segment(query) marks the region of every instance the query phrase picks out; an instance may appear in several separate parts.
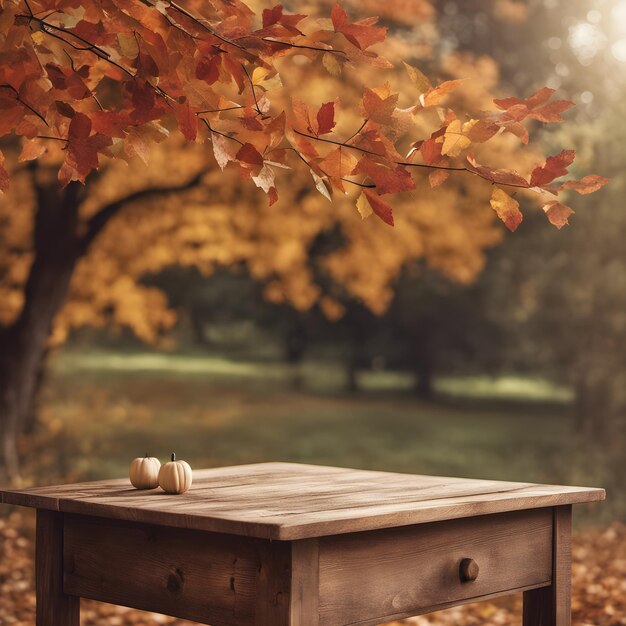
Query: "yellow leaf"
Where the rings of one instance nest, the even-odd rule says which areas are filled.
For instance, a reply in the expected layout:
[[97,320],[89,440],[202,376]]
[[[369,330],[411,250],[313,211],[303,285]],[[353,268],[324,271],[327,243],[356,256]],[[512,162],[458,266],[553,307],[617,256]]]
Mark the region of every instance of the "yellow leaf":
[[260,84],[268,75],[270,71],[268,68],[258,66],[260,67],[255,68],[252,74],[252,81],[254,85]]
[[117,38],[120,46],[120,50],[123,56],[127,58],[135,58],[139,55],[139,50],[136,38],[132,33],[118,33]]
[[335,55],[331,53],[324,53],[322,59],[322,63],[324,67],[328,72],[330,74],[337,77],[341,76],[342,71],[341,66]]
[[255,86],[259,86],[266,90],[276,89],[282,87],[282,82],[277,71],[270,77],[271,70],[263,67],[256,67],[252,74],[252,82]]
[[519,209],[519,203],[502,189],[495,187],[494,188],[490,202],[492,207],[498,216],[510,231],[515,231],[522,221],[523,217]]
[[448,126],[445,135],[442,150],[442,154],[454,157],[459,156],[462,150],[466,149],[472,142],[463,133],[460,120],[457,119],[452,121]]
[[43,44],[45,37],[44,33],[40,31],[36,31],[31,34],[32,39],[35,44],[39,45]]
[[356,202],[356,206],[359,213],[362,219],[368,218],[373,212],[373,211],[367,199],[364,194],[360,194]]
[[408,74],[411,81],[417,88],[421,94],[426,92],[433,87],[430,82],[426,76],[419,69],[415,67],[410,65],[403,61],[403,64]]

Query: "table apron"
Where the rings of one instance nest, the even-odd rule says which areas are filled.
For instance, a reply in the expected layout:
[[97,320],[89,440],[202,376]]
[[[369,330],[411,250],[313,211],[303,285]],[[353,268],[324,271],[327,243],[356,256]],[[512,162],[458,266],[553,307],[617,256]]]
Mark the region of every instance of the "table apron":
[[64,590],[67,594],[160,613],[216,626],[233,626],[280,623],[288,613],[290,557],[290,544],[238,536],[73,514],[64,514]]
[[[542,508],[295,541],[276,541],[73,514],[64,514],[63,558],[64,579],[63,590],[67,594],[166,614],[214,626],[336,626],[376,624],[470,602],[552,585],[554,509]],[[472,559],[478,567],[477,579],[465,582],[460,572],[463,559]]]
[[[452,606],[550,585],[552,580],[553,509],[547,508],[483,516],[360,533],[321,538],[319,544],[319,626],[344,626],[348,624],[372,624],[430,612]],[[473,559],[480,569],[475,581],[463,582],[459,573],[463,559]]]

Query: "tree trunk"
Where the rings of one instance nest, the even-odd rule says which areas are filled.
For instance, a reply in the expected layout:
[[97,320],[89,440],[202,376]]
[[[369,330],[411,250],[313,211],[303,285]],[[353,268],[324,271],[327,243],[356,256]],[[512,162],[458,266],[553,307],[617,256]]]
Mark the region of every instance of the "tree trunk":
[[574,406],[577,432],[591,442],[602,443],[609,441],[614,434],[615,411],[613,400],[613,393],[610,380],[600,380],[592,381],[583,376],[577,380],[574,386],[575,390]]
[[[32,161],[30,165],[36,198],[36,206],[33,235],[33,260],[24,290],[24,305],[18,317],[12,325],[0,331],[0,484],[17,480],[19,476],[17,437],[28,426],[29,416],[36,405],[35,396],[52,324],[66,299],[74,270],[79,259],[86,254],[91,244],[107,224],[125,206],[134,202],[168,193],[182,192],[200,184],[207,169],[202,169],[186,182],[168,187],[150,187],[130,194],[103,206],[80,227],[79,220],[79,208],[86,194],[87,186],[74,181],[61,189],[54,168],[42,168]],[[88,180],[93,181],[99,174],[93,173]]]
[[433,374],[434,374],[432,365],[428,359],[420,360],[415,368],[414,392],[418,398],[426,400],[431,399],[433,395]]
[[302,369],[303,362],[307,347],[307,335],[305,323],[300,314],[296,312],[296,318],[286,334],[285,341],[285,360],[289,367],[289,386],[291,390],[298,391],[304,387],[304,377]]
[[433,334],[435,331],[433,325],[429,324],[424,324],[419,330],[416,338],[413,342],[415,352],[413,356],[414,364],[414,392],[420,398],[426,400],[432,398],[433,394],[433,385],[436,363],[435,364],[436,354],[433,343]]
[[27,424],[29,415],[35,404],[35,395],[41,367],[47,348],[47,343],[53,320],[65,301],[74,269],[81,254],[77,225],[78,221],[78,208],[83,194],[82,185],[73,182],[64,190],[59,189],[57,180],[51,180],[46,184],[36,183],[37,201],[33,238],[34,258],[24,290],[24,304],[21,312],[13,324],[3,330],[0,347],[0,483],[15,482],[19,480],[19,456],[17,448],[17,438]]

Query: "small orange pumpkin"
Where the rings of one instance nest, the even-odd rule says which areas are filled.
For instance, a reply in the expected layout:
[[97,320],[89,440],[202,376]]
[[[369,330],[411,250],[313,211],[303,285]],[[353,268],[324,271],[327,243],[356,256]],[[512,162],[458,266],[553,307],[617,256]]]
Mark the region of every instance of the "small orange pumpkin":
[[155,489],[158,485],[158,478],[161,465],[160,461],[156,458],[150,457],[146,454],[144,458],[140,457],[136,458],[131,462],[129,474],[130,481],[133,486],[138,489]]
[[190,466],[186,461],[180,460],[176,460],[176,454],[172,453],[170,462],[165,463],[159,470],[158,479],[159,486],[168,494],[181,494],[187,491],[191,487],[192,481],[192,470]]

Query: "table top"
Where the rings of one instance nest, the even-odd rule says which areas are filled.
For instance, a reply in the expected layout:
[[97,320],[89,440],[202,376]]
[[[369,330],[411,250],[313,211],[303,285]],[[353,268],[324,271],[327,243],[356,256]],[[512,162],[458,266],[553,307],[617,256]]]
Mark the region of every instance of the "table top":
[[0,502],[59,511],[280,540],[290,540],[401,526],[517,510],[604,500],[605,492],[601,489],[404,474],[277,462],[198,470],[194,470],[192,488],[183,495],[168,495],[158,489],[141,491],[133,488],[127,479],[110,480],[0,492]]

